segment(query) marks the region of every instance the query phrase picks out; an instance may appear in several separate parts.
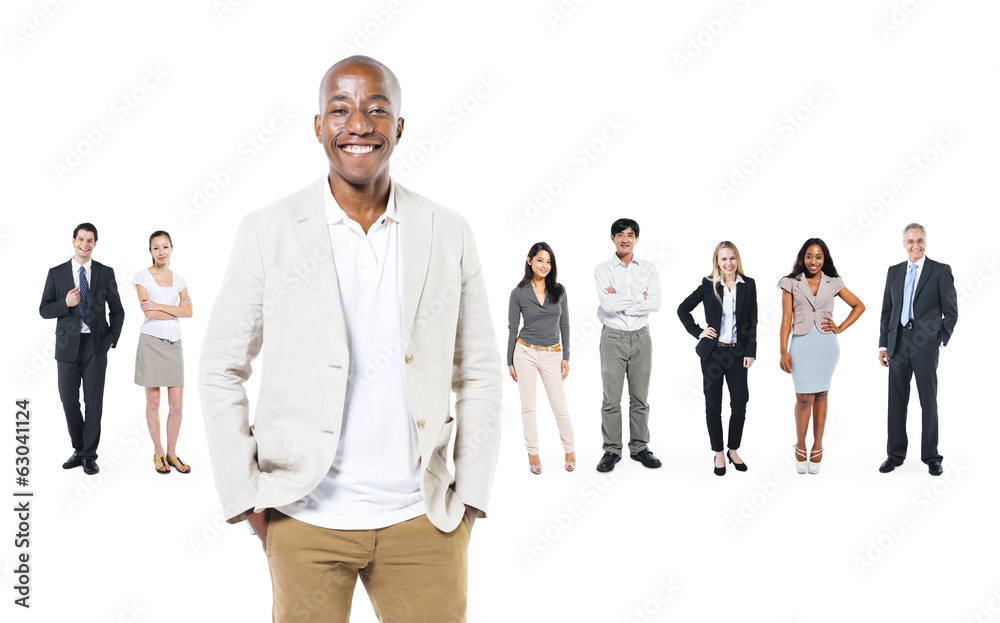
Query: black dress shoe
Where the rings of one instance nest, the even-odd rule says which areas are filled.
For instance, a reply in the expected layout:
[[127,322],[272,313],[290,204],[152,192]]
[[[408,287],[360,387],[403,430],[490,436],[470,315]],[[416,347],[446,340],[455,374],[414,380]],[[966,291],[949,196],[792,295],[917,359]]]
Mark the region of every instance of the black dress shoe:
[[744,472],[748,469],[746,463],[738,463],[734,462],[731,455],[728,450],[726,454],[729,460],[729,461],[734,467],[737,471]]
[[713,458],[713,462],[714,474],[718,476],[724,476],[726,472],[726,471],[725,461],[724,464],[721,468],[716,466],[715,467],[714,460]]
[[82,459],[74,452],[69,459],[62,464],[63,469],[72,469],[78,467],[82,464]]
[[890,457],[883,462],[879,468],[880,473],[887,473],[892,471],[898,466],[902,465],[902,462]]
[[943,474],[943,468],[940,460],[933,460],[928,463],[929,474],[933,476],[939,476]]
[[662,464],[660,460],[656,457],[653,454],[648,448],[646,448],[637,453],[629,455],[632,459],[641,462],[646,468],[659,468]]
[[82,459],[82,463],[84,472],[89,475],[97,474],[99,472],[99,468],[97,464],[95,459],[87,458]]
[[598,464],[596,470],[602,472],[609,472],[613,470],[616,463],[621,460],[621,455],[608,451],[603,455]]

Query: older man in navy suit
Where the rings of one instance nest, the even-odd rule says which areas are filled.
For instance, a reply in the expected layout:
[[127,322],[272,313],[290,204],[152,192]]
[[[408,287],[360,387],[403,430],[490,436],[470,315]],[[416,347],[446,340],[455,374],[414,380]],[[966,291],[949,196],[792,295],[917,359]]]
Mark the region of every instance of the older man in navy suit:
[[[55,354],[57,365],[59,391],[74,451],[62,468],[69,469],[82,466],[86,474],[98,474],[97,447],[99,443],[107,354],[118,341],[124,323],[124,311],[117,289],[113,269],[90,259],[98,238],[96,226],[83,222],[75,228],[73,235],[74,255],[72,259],[49,270],[39,309],[42,318],[57,318]],[[81,411],[79,397],[82,382],[87,417]],[[106,317],[105,305],[109,311],[110,323]]]
[[880,327],[879,362],[889,369],[888,427],[887,458],[879,468],[882,473],[890,472],[903,463],[907,448],[906,420],[911,378],[915,377],[922,413],[921,460],[927,465],[930,475],[937,476],[943,474],[942,457],[938,452],[937,369],[940,346],[948,344],[958,319],[957,295],[950,266],[925,257],[926,229],[918,223],[911,223],[904,228],[903,245],[908,255],[908,261],[890,267],[887,274]]

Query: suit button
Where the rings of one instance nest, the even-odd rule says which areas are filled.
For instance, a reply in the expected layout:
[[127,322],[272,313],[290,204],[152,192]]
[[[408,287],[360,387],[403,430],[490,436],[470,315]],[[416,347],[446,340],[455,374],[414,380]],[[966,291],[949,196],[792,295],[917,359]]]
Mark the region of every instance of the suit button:
[[425,421],[423,420],[418,420],[417,424],[417,428],[421,430],[425,427]]
[[413,359],[413,355],[409,353],[405,355],[405,363],[408,364],[412,363]]

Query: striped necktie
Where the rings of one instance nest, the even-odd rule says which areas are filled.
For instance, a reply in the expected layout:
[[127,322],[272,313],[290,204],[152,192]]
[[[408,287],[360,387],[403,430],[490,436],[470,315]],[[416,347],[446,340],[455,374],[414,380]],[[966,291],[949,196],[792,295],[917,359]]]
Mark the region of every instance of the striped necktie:
[[79,272],[80,307],[81,319],[89,328],[90,324],[89,286],[84,267],[80,265]]

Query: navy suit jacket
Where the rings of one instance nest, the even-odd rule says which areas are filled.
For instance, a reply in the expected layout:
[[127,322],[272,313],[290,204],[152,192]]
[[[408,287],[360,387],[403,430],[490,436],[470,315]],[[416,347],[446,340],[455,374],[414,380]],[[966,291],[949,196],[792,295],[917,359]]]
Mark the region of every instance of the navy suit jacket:
[[[71,260],[49,269],[39,309],[40,316],[47,319],[57,318],[56,333],[55,360],[70,362],[75,361],[79,352],[81,326],[80,305],[68,308],[65,301],[66,294],[75,287],[73,272],[78,264]],[[89,288],[91,342],[98,357],[106,356],[109,347],[118,343],[124,321],[124,311],[117,289],[113,269],[92,260]]]
[[[954,330],[958,317],[957,294],[951,269],[949,265],[926,258],[915,290],[912,308],[914,339],[918,346],[923,342],[929,347],[936,348],[940,345],[947,345]],[[895,351],[902,310],[904,283],[908,260],[888,268],[884,293],[880,327],[879,347],[887,349],[888,357],[892,357]]]

